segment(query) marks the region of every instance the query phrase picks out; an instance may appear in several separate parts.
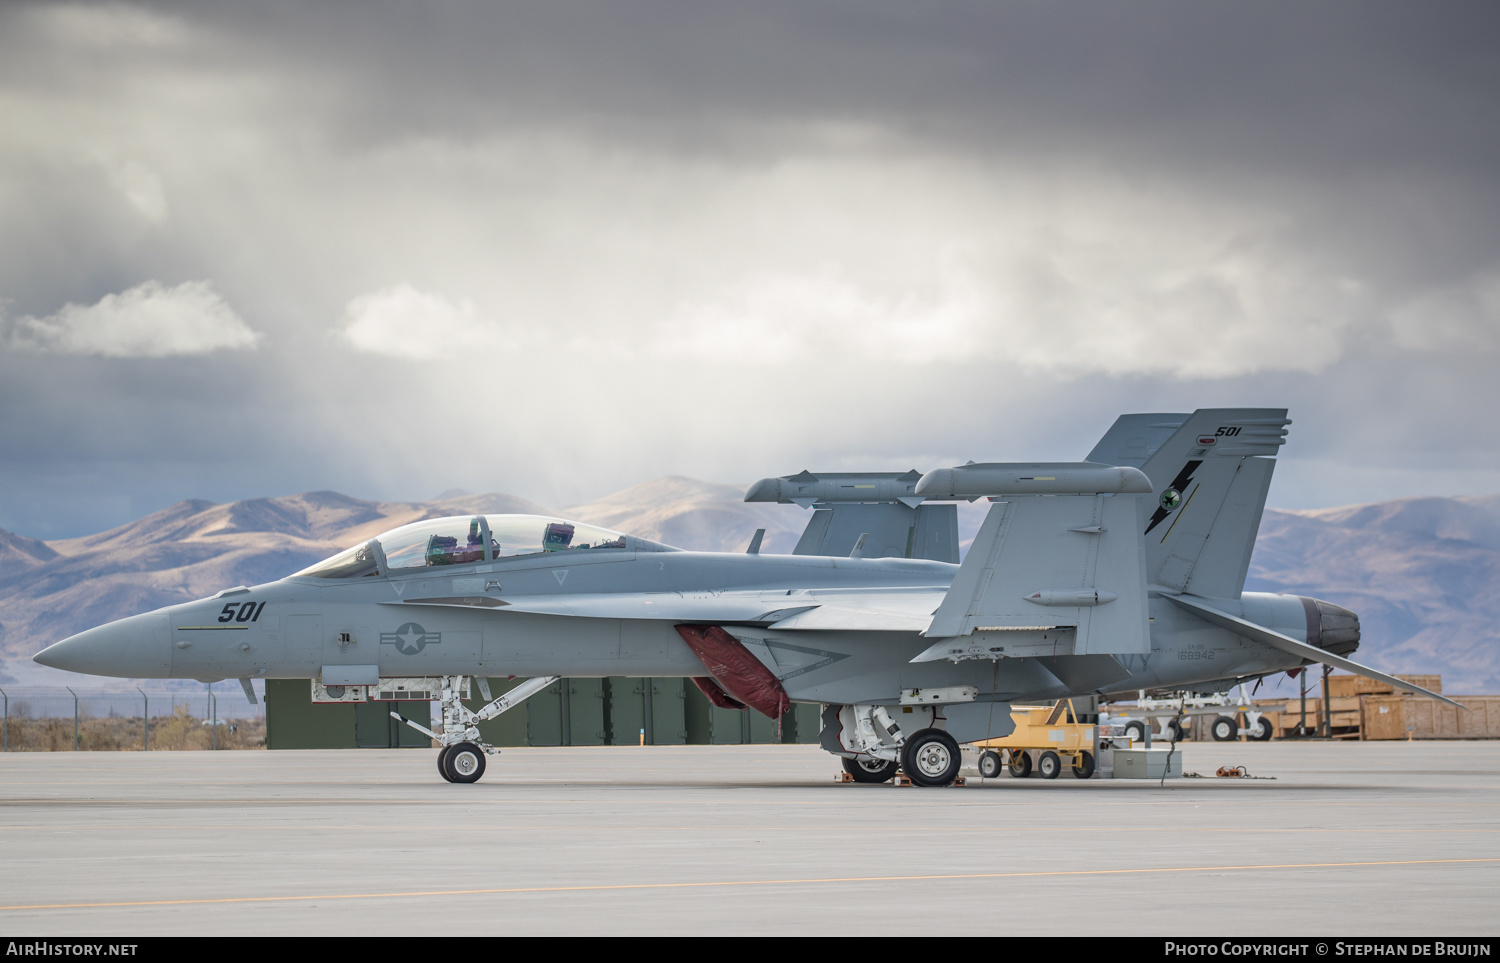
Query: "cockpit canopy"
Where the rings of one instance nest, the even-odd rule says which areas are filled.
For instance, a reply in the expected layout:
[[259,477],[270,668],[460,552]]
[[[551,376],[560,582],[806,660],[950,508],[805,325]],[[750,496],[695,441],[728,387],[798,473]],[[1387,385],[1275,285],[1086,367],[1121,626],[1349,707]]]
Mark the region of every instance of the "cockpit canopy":
[[538,515],[474,515],[425,520],[397,528],[294,574],[319,578],[355,578],[413,571],[431,567],[470,564],[523,555],[586,550],[594,551],[633,548],[661,551],[664,547],[591,525]]

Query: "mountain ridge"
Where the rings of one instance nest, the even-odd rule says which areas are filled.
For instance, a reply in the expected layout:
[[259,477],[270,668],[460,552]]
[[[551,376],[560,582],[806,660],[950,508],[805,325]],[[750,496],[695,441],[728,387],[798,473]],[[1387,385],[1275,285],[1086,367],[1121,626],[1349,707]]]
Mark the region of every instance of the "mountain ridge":
[[[188,499],[107,531],[48,542],[0,530],[0,682],[41,681],[56,674],[29,661],[45,645],[92,626],[157,607],[210,595],[225,587],[275,580],[386,530],[421,519],[473,512],[559,515],[697,551],[743,551],[756,528],[767,528],[763,552],[789,553],[810,515],[796,507],[742,502],[743,486],[666,475],[586,503],[556,510],[507,493],[456,494],[426,502],[368,501],[328,490],[223,503]],[[1311,510],[1266,509],[1253,557],[1246,590],[1308,595],[1349,607],[1361,615],[1364,637],[1357,658],[1387,672],[1442,672],[1446,691],[1500,691],[1500,547],[1500,495],[1412,498]],[[983,513],[983,505],[961,505],[960,528],[966,542]]]

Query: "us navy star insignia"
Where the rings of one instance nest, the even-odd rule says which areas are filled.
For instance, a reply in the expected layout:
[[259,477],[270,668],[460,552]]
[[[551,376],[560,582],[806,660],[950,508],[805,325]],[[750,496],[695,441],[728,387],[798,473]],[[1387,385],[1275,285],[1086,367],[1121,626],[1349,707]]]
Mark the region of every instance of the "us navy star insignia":
[[427,632],[420,624],[413,622],[406,622],[394,632],[382,632],[380,638],[381,644],[392,644],[403,654],[414,655],[419,653],[428,645],[441,643],[441,632]]

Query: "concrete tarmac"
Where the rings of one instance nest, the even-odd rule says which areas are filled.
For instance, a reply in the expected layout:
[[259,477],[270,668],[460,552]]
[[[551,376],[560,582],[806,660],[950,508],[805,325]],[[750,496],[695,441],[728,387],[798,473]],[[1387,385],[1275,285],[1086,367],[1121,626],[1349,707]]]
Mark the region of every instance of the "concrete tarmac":
[[837,760],[808,746],[506,749],[479,784],[455,787],[439,779],[433,750],[0,754],[0,936],[193,935],[825,934],[859,936],[1027,935],[1274,936],[1495,936],[1500,929],[1500,742],[1184,744],[1184,768],[1211,777],[1217,766],[1242,765],[1267,780],[1188,778],[1167,781],[1000,779],[946,790],[836,784]]

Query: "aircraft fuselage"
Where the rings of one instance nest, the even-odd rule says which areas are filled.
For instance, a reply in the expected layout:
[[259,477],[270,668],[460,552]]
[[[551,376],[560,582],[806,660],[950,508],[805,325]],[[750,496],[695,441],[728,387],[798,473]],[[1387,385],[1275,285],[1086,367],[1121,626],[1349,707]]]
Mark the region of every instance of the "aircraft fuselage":
[[[933,609],[940,603],[959,566],[934,561],[648,551],[534,555],[367,578],[323,579],[296,576],[138,615],[78,634],[43,651],[37,661],[73,671],[133,678],[315,678],[344,669],[390,676],[703,676],[705,667],[674,628],[683,623],[723,625],[776,668],[792,701],[828,703],[895,703],[902,689],[974,684],[982,701],[1028,702],[1093,692],[1210,685],[1295,667],[1302,660],[1197,619],[1160,596],[1150,598],[1151,652],[1115,657],[1120,667],[1100,675],[1096,664],[1080,676],[1067,648],[1067,632],[1053,633],[1054,655],[913,664],[910,659],[934,643],[916,631],[831,631],[778,629],[762,616],[817,604],[820,591],[930,594]],[[1217,607],[1298,639],[1308,638],[1303,604],[1298,597],[1246,593],[1241,600],[1216,600]],[[627,598],[632,617],[593,616],[591,610],[618,610]]]

